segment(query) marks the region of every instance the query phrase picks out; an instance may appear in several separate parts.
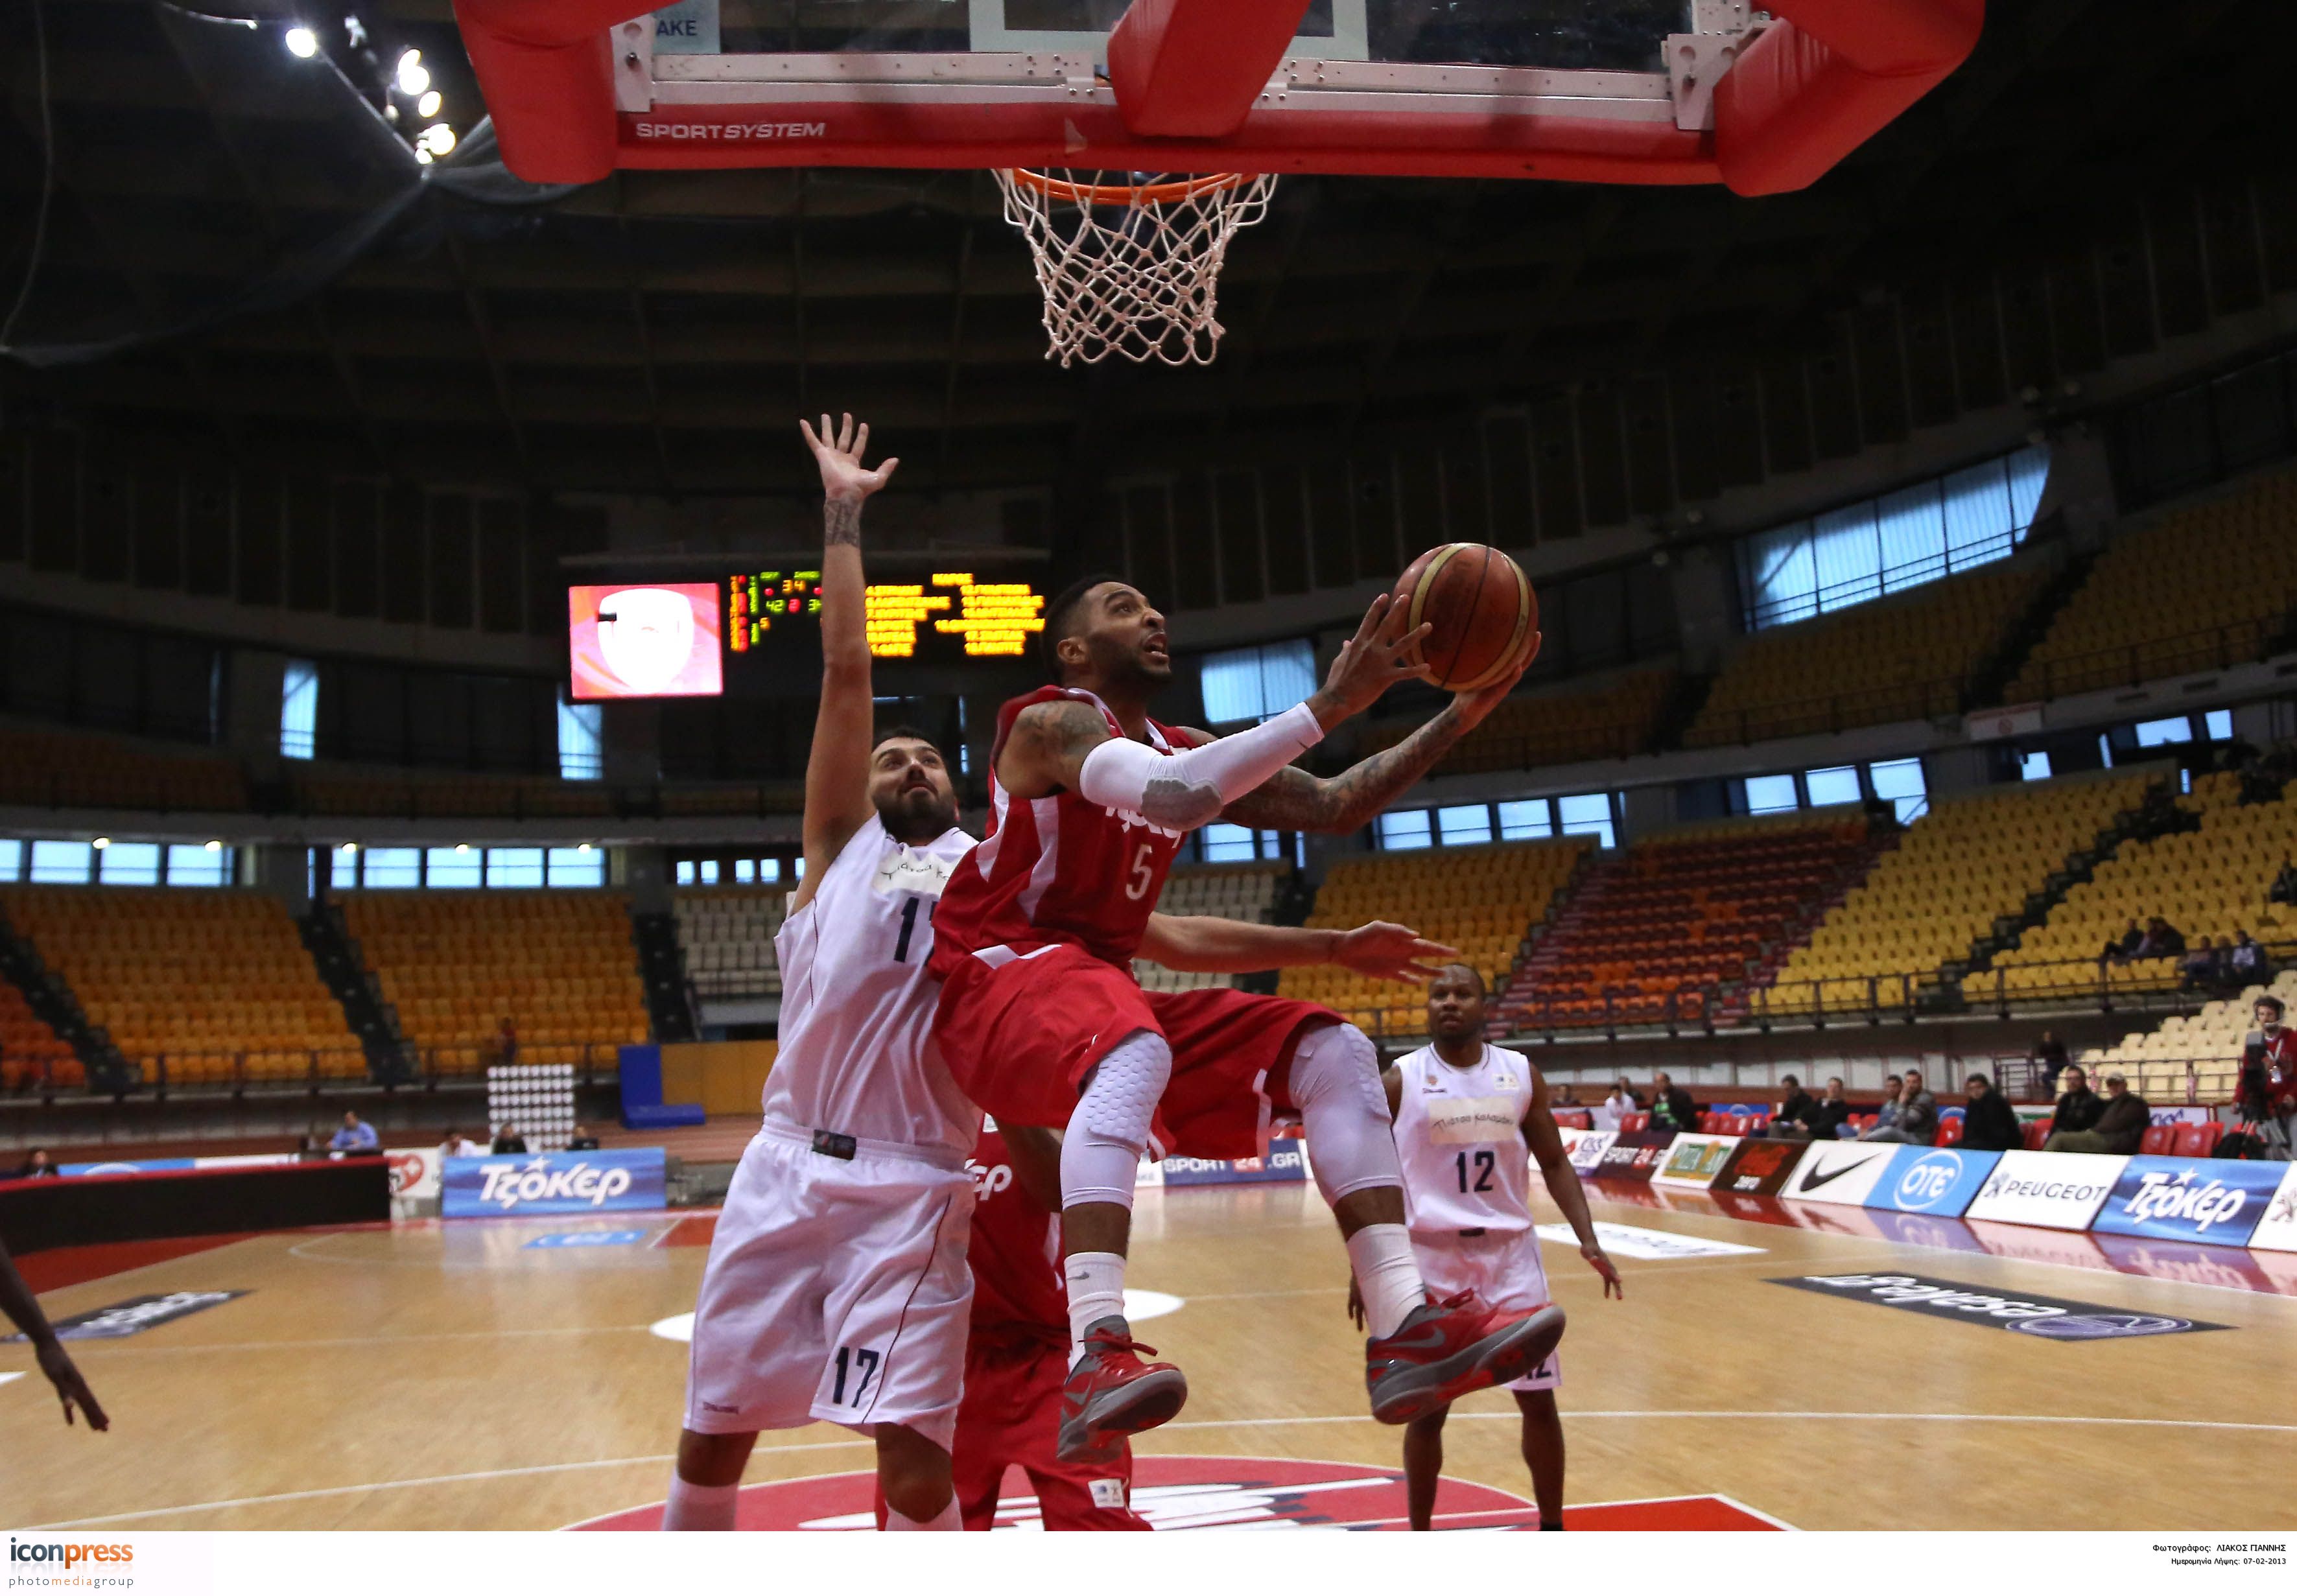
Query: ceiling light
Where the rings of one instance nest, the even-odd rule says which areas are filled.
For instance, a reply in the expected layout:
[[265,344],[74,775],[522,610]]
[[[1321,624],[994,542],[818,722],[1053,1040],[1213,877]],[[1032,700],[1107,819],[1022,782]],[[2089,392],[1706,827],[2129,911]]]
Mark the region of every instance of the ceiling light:
[[399,57],[395,71],[397,86],[401,92],[410,96],[419,96],[431,87],[431,74],[423,65],[420,50],[409,49]]
[[220,840],[210,839],[204,845],[205,851],[211,853],[220,852],[223,845]]
[[588,853],[592,851],[592,845],[586,841],[578,844],[577,852]]
[[423,94],[417,104],[418,116],[426,119],[436,117],[442,106],[442,96],[437,89],[432,89]]
[[427,148],[417,147],[415,152],[415,157],[419,164],[427,165],[432,163],[434,158]]
[[418,151],[426,151],[435,158],[445,156],[456,147],[457,136],[452,128],[443,123],[435,123],[424,129],[416,141]]
[[107,836],[96,836],[93,841],[93,846],[99,851],[107,849],[111,844],[111,839]]
[[341,851],[346,854],[354,854],[358,850],[358,844],[354,842],[346,842],[341,845]]
[[289,29],[284,35],[284,44],[289,52],[299,58],[309,59],[317,54],[318,48],[318,40],[314,31],[308,27],[297,26]]
[[469,844],[465,843],[456,844],[455,851],[457,854],[467,854],[470,851]]

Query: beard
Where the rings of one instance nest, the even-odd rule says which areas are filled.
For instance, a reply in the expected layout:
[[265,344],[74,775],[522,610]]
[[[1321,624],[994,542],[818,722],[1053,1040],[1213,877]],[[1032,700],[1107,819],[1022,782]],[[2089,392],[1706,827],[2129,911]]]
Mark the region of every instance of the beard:
[[912,843],[933,840],[957,824],[957,804],[954,794],[930,787],[905,786],[876,802],[877,812],[887,831],[901,841]]
[[1163,691],[1171,682],[1173,672],[1168,658],[1163,664],[1152,663],[1138,646],[1095,645],[1091,664],[1105,697],[1111,695],[1146,703]]

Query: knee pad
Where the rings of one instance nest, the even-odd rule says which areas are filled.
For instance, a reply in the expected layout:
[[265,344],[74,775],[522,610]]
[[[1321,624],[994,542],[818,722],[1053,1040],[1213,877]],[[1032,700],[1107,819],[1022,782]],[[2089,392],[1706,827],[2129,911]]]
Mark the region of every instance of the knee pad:
[[1301,1040],[1295,1050],[1288,1078],[1288,1095],[1303,1120],[1316,1182],[1329,1203],[1368,1189],[1402,1184],[1386,1092],[1379,1074],[1377,1050],[1368,1036],[1353,1024],[1320,1027]]
[[1172,1056],[1165,1038],[1145,1030],[1132,1032],[1102,1058],[1086,1085],[1068,1124],[1062,1148],[1061,1171],[1064,1206],[1091,1202],[1113,1203],[1131,1208],[1139,1161],[1147,1145],[1155,1111],[1171,1075]]

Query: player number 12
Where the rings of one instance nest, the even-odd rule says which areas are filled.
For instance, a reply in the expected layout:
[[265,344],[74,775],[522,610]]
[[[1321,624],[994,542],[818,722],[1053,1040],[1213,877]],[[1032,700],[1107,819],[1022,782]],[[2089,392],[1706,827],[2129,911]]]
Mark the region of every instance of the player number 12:
[[1471,1192],[1483,1193],[1492,1190],[1491,1181],[1495,1170],[1495,1155],[1490,1149],[1477,1150],[1472,1156],[1476,1176],[1473,1185],[1470,1184],[1470,1154],[1461,1151],[1455,1159],[1459,1181],[1459,1190],[1463,1194]]

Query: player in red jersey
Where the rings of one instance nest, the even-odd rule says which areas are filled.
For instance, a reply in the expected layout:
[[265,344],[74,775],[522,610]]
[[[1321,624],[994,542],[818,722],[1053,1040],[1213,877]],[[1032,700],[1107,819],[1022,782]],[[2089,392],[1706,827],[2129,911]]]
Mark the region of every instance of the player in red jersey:
[[1367,1379],[1375,1418],[1399,1424],[1467,1392],[1515,1378],[1544,1358],[1562,1332],[1560,1309],[1500,1313],[1469,1297],[1430,1303],[1404,1230],[1404,1196],[1373,1047],[1361,1032],[1322,1007],[1229,991],[1144,994],[1130,970],[1186,831],[1222,818],[1252,827],[1346,833],[1360,827],[1413,783],[1505,695],[1537,649],[1535,634],[1513,670],[1487,689],[1460,696],[1405,741],[1328,779],[1289,768],[1331,726],[1370,707],[1394,682],[1424,675],[1412,655],[1422,637],[1384,596],[1375,602],[1315,695],[1259,726],[1223,738],[1151,720],[1147,704],[1172,676],[1164,619],[1140,592],[1116,578],[1074,583],[1049,606],[1043,642],[1058,683],[1004,705],[991,756],[992,811],[988,835],[952,876],[937,910],[933,972],[945,982],[934,1032],[959,1087],[1005,1125],[1065,1126],[1061,1164],[1065,1269],[1075,1360],[1064,1396],[1059,1455],[1072,1460],[1107,1455],[1121,1437],[1169,1420],[1186,1399],[1186,1380],[1172,1364],[1142,1362],[1121,1311],[1134,1175],[1141,1151],[1226,1158],[1259,1155],[1273,1111],[1297,1114],[1368,1303]]

